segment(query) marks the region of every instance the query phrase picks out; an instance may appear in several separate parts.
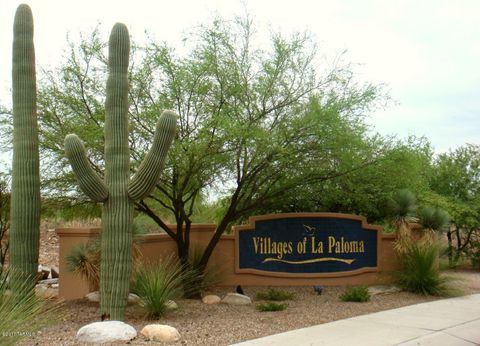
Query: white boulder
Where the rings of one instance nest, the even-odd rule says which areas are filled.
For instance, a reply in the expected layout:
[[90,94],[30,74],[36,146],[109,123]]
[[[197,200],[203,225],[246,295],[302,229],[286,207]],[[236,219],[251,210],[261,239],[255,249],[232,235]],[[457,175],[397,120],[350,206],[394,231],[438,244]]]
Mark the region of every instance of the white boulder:
[[244,295],[237,293],[227,293],[227,295],[222,299],[222,303],[224,303],[232,305],[247,305],[252,303],[251,298],[245,295]]
[[135,338],[137,335],[135,328],[121,321],[106,321],[102,322],[95,322],[84,326],[78,330],[76,337],[77,341],[87,343],[110,343],[122,341],[129,341]]

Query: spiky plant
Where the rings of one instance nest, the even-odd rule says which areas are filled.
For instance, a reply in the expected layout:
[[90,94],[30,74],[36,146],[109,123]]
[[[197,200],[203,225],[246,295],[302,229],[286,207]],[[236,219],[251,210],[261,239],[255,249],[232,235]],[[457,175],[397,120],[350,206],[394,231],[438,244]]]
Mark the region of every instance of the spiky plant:
[[38,133],[36,107],[36,85],[35,56],[33,38],[33,19],[31,10],[28,5],[20,5],[17,9],[14,21],[14,30],[12,70],[13,128],[13,151],[12,174],[10,248],[10,266],[15,269],[12,281],[14,295],[21,294],[20,286],[24,286],[26,281],[30,291],[35,287],[35,276],[38,266],[39,244],[40,204],[39,154],[38,145]]
[[411,235],[410,223],[417,221],[416,217],[414,216],[416,209],[416,199],[414,194],[410,191],[406,189],[403,189],[398,191],[388,203],[389,211],[394,218],[395,227],[397,231],[397,239],[394,245],[394,248],[398,253],[402,253],[408,245]]
[[[19,281],[20,275],[17,274],[15,269],[11,268],[8,270],[0,273],[0,345],[8,346],[16,344],[22,339],[29,337],[38,330],[56,320],[59,316],[61,312],[61,303],[47,300],[37,297],[31,289],[31,285],[28,280],[23,281]],[[17,278],[16,289],[20,291],[16,295],[10,294],[9,287],[12,278]]]
[[423,226],[424,232],[421,240],[427,244],[431,244],[435,242],[436,238],[436,233],[440,231],[446,227],[450,219],[448,213],[444,210],[440,208],[436,207],[427,207],[422,209],[418,211],[419,223]]
[[103,181],[89,164],[83,144],[77,136],[72,134],[65,137],[65,151],[82,191],[94,201],[103,203],[102,214],[101,249],[100,284],[101,303],[100,304],[101,314],[113,320],[123,320],[125,307],[127,303],[132,266],[132,237],[133,203],[148,196],[159,179],[168,150],[175,135],[176,125],[176,115],[172,112],[165,110],[157,123],[152,147],[134,176],[130,179],[129,174],[130,170],[128,139],[128,72],[130,43],[128,30],[124,24],[116,23],[113,28],[109,39],[108,76],[106,89],[105,143],[105,172]]
[[141,304],[147,312],[150,317],[161,317],[168,309],[167,301],[181,297],[183,293],[183,285],[186,279],[192,279],[188,272],[185,272],[179,262],[174,257],[167,257],[161,261],[154,263],[147,263],[138,267],[135,273],[135,283],[133,287],[133,292],[141,298]]
[[441,275],[437,263],[439,249],[437,245],[427,245],[417,242],[412,241],[404,253],[400,258],[401,270],[395,273],[400,287],[406,291],[428,295],[448,295],[451,291],[447,284],[450,279]]

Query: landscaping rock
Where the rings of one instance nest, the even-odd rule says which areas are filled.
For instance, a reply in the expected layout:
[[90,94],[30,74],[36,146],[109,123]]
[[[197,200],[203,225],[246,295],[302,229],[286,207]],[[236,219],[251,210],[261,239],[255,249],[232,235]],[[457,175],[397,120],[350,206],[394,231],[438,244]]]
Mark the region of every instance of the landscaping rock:
[[178,309],[178,306],[176,302],[172,300],[169,300],[164,303],[165,308],[169,311],[172,311]]
[[46,285],[36,285],[35,288],[35,294],[39,297],[43,298],[48,299],[54,298],[58,296],[58,289],[56,289],[49,287]]
[[371,296],[381,294],[394,293],[399,292],[402,290],[400,288],[394,285],[374,285],[376,286],[372,286],[368,287],[368,291]]
[[179,341],[181,337],[177,329],[173,327],[167,325],[155,324],[151,324],[146,326],[139,332],[149,340],[164,342],[174,342]]
[[45,279],[38,282],[38,284],[47,285],[59,284],[58,283],[59,279],[57,278],[53,278],[51,279]]
[[81,342],[100,343],[110,343],[122,341],[129,341],[133,339],[137,336],[136,330],[131,326],[123,322],[117,321],[105,321],[103,322],[95,322],[84,326],[78,330],[76,337],[77,341]]
[[138,295],[131,293],[130,293],[128,297],[128,304],[139,304],[141,300],[141,299]]
[[100,295],[99,291],[93,291],[95,292],[91,292],[86,295],[85,296],[85,297],[88,301],[97,303],[100,302]]
[[59,272],[58,268],[52,267],[51,268],[50,272],[51,274],[51,278],[59,278]]
[[227,293],[227,295],[222,299],[222,303],[224,303],[232,305],[247,305],[252,303],[251,299],[248,296],[236,293]]
[[207,295],[202,298],[202,301],[203,303],[211,305],[212,304],[216,304],[220,303],[221,299],[219,296],[215,295]]
[[[95,291],[87,294],[85,297],[88,301],[97,303],[100,302],[100,293],[99,291]],[[131,304],[138,304],[141,300],[141,299],[138,295],[131,293],[130,293],[128,297],[128,303]]]

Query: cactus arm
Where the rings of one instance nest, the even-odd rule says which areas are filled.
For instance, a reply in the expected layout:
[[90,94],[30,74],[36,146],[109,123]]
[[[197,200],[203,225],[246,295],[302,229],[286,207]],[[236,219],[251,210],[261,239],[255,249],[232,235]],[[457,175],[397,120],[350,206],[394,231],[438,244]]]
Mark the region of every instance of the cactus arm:
[[72,169],[75,174],[80,187],[83,192],[94,201],[99,202],[105,201],[108,197],[108,191],[107,187],[98,175],[92,168],[88,161],[83,143],[75,134],[70,134],[66,136],[64,145],[65,149],[65,153],[70,162]]
[[15,279],[12,283],[12,292],[17,292],[15,288],[17,283],[21,284],[26,275],[33,289],[35,282],[35,276],[38,264],[39,244],[40,202],[39,158],[36,101],[36,86],[35,55],[33,38],[34,34],[33,15],[28,5],[20,5],[15,13],[12,68],[13,121],[14,125],[13,139],[12,186],[11,213],[10,264],[12,268],[17,268],[20,274],[19,282]]
[[157,123],[152,147],[148,153],[130,182],[128,188],[128,194],[133,201],[140,200],[148,196],[158,181],[164,165],[168,150],[172,142],[176,132],[176,115],[171,111],[164,111],[159,119]]

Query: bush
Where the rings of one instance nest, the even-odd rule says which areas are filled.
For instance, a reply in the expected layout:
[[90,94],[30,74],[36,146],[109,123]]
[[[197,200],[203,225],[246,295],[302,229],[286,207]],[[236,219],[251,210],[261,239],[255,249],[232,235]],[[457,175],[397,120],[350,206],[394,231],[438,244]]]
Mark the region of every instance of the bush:
[[165,314],[166,310],[168,309],[166,305],[167,301],[181,297],[183,293],[182,285],[186,277],[181,265],[172,256],[160,262],[147,264],[140,266],[136,269],[132,291],[142,299],[141,305],[147,310],[149,317],[159,317]]
[[90,241],[88,242],[74,246],[66,257],[67,270],[85,279],[89,285],[90,291],[98,290],[100,277],[100,246],[98,241]]
[[348,286],[347,287],[344,293],[340,295],[340,299],[343,301],[348,302],[366,302],[370,300],[370,295],[366,286],[358,286],[354,287]]
[[256,305],[256,309],[261,312],[276,311],[282,311],[286,309],[288,305],[284,303],[278,303],[269,302],[265,303]]
[[23,285],[19,286],[19,291],[14,295],[7,292],[9,278],[13,273],[12,269],[0,273],[0,345],[13,345],[26,337],[32,336],[35,332],[53,322],[59,315],[61,305],[57,302],[50,301],[36,297],[34,292],[31,291],[30,281],[26,280]]
[[437,245],[431,245],[419,243],[412,241],[402,256],[399,256],[401,266],[401,270],[395,274],[399,285],[403,290],[414,293],[418,293],[426,295],[450,295],[450,290],[446,284],[449,279],[440,275],[440,271],[438,267],[438,256],[439,250]]
[[267,290],[269,291],[263,292],[259,292],[255,295],[257,300],[261,300],[280,301],[291,300],[294,298],[294,294],[289,292],[272,289]]

